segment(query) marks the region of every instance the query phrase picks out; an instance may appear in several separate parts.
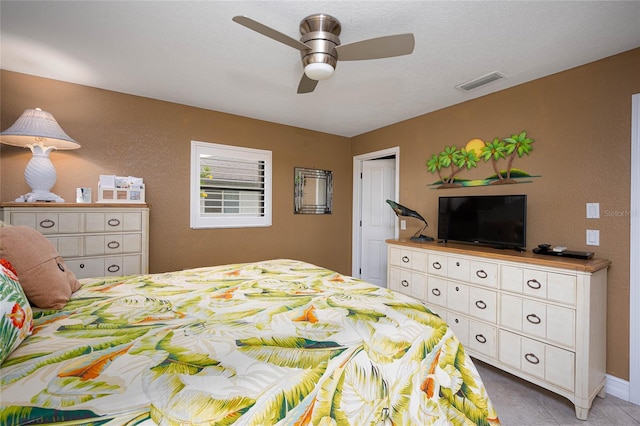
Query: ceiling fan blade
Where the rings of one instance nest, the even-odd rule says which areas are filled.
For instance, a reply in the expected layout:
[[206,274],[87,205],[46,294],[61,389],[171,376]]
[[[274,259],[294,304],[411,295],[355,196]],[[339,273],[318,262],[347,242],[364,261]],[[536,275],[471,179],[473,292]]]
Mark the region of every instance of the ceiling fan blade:
[[289,36],[258,22],[246,16],[236,16],[232,18],[233,21],[242,25],[261,34],[301,51],[304,51],[310,49],[305,44]]
[[374,38],[352,43],[336,46],[339,61],[378,59],[405,55],[413,53],[415,42],[414,34],[408,33]]
[[303,72],[303,74],[298,87],[297,93],[300,94],[308,93],[313,92],[318,82],[317,80],[313,80],[308,77]]

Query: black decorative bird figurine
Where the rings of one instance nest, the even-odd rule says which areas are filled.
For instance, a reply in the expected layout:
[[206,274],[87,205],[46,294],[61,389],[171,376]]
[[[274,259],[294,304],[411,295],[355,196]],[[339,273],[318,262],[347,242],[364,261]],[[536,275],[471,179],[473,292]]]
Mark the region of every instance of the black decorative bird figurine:
[[414,234],[410,239],[413,241],[433,241],[433,238],[425,235],[422,235],[422,231],[428,227],[428,223],[419,213],[414,210],[410,209],[395,202],[387,199],[386,201],[390,206],[398,217],[412,217],[421,220],[425,225]]

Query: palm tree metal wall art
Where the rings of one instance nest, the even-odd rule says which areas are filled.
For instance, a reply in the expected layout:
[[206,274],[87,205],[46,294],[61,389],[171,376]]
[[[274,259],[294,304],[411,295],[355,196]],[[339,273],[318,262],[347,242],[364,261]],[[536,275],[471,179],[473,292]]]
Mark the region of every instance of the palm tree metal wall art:
[[[527,136],[526,130],[502,139],[496,137],[490,143],[486,143],[480,139],[471,139],[464,148],[459,149],[454,145],[445,147],[443,151],[434,155],[426,162],[427,170],[432,174],[436,173],[440,180],[431,184],[439,188],[452,188],[472,186],[481,186],[501,184],[511,184],[528,182],[517,179],[536,177],[524,171],[513,167],[513,163],[516,157],[521,158],[530,153],[533,149],[532,145],[535,141]],[[480,161],[491,162],[494,173],[484,179],[469,180],[456,177],[460,172],[476,168]],[[500,169],[499,164],[500,160],[507,160],[506,168]]]

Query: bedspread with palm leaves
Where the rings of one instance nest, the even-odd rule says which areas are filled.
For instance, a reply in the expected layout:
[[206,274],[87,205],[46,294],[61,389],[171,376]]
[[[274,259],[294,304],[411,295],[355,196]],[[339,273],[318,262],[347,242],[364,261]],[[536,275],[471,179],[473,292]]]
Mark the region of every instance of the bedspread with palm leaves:
[[157,424],[162,425],[425,425],[500,424],[475,366],[447,324],[414,299],[320,267],[294,260],[274,260],[261,262],[210,267],[170,273],[83,280],[83,286],[62,310],[37,312],[34,331],[0,368],[0,425],[55,423],[105,425]]

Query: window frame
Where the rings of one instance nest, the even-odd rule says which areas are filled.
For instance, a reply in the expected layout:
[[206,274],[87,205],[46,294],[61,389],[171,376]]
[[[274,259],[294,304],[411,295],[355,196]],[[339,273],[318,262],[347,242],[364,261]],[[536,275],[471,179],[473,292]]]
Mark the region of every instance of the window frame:
[[[272,226],[272,151],[228,145],[191,140],[190,180],[190,228],[195,229],[222,228],[267,227]],[[208,155],[247,160],[264,161],[264,212],[262,216],[244,216],[240,214],[235,215],[209,217],[200,215],[201,203],[201,165],[200,160],[202,155]]]

